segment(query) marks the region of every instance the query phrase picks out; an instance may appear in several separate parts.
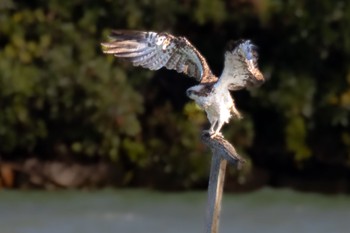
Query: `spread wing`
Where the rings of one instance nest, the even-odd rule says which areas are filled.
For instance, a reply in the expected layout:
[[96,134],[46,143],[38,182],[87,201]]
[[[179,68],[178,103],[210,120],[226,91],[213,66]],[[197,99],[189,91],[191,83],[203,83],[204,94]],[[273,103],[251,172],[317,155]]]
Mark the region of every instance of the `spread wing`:
[[258,59],[258,54],[256,48],[256,46],[252,44],[250,40],[241,40],[237,42],[229,42],[225,55],[225,60],[224,69],[222,74],[218,82],[218,85],[225,85],[230,90],[237,90],[258,85],[264,83],[264,78],[258,67],[257,61]]
[[175,70],[180,73],[183,73],[201,82],[209,82],[213,75],[205,59],[187,39],[183,37],[176,37],[167,33],[146,32],[138,31],[114,30],[110,36],[111,40],[109,42],[101,43],[104,53],[111,54],[117,57],[123,58],[131,62],[135,66],[139,66],[153,70],[157,70],[163,67],[171,70]]

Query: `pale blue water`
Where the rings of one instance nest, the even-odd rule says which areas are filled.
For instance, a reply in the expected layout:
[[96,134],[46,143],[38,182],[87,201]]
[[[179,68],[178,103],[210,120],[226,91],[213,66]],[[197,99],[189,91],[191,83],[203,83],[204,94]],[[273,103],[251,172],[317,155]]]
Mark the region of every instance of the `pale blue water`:
[[[149,233],[174,233],[193,232],[203,233],[205,229],[206,192],[164,193],[141,190],[104,190],[102,191],[58,191],[53,192],[37,191],[0,191],[0,233]],[[350,232],[350,196],[342,195],[328,196],[317,194],[308,194],[285,190],[264,189],[253,193],[243,194],[224,194],[220,226],[220,233],[275,233],[279,232],[308,233],[343,233]]]

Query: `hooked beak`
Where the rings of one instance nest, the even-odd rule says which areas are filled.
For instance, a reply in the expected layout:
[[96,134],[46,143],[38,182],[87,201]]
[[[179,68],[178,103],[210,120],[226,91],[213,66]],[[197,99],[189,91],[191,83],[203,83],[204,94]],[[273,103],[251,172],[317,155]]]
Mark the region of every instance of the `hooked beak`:
[[186,89],[186,94],[188,97],[192,97],[191,96],[193,92],[193,91],[188,89],[187,91]]

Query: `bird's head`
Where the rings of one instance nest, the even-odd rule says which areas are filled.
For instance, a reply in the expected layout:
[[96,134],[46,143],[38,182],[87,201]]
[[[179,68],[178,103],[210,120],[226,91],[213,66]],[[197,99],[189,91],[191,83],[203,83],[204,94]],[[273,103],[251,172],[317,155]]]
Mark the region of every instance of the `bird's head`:
[[186,95],[190,98],[194,100],[198,100],[200,97],[207,96],[209,91],[207,86],[203,85],[200,84],[192,87],[186,90]]

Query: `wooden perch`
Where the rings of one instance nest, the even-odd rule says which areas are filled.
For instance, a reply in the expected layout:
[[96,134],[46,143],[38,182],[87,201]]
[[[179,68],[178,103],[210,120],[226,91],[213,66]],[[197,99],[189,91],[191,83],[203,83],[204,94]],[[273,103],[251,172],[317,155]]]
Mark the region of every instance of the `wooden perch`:
[[202,141],[210,148],[213,153],[209,179],[208,190],[207,216],[206,223],[206,233],[218,233],[220,212],[221,208],[221,204],[227,161],[235,166],[239,166],[245,162],[236,152],[235,148],[227,141],[221,136],[217,136],[212,139],[207,132],[203,132],[201,136]]
[[211,138],[209,134],[207,132],[203,132],[201,136],[202,142],[204,142],[211,150],[213,154],[213,155],[217,155],[228,161],[230,163],[234,165],[240,165],[246,162],[245,161],[245,160],[238,155],[234,147],[226,140],[221,136],[217,136],[213,138]]

